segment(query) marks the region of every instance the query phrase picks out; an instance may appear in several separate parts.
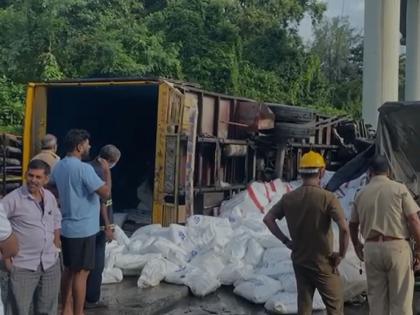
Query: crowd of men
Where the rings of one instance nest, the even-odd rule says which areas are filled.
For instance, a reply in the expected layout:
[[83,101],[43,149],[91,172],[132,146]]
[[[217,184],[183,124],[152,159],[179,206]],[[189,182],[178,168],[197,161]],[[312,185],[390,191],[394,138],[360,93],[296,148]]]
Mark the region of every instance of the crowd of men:
[[[56,155],[57,139],[52,135],[47,135],[42,142],[42,151],[32,159],[28,166],[24,185],[5,196],[0,202],[0,248],[3,264],[10,274],[8,286],[9,297],[5,303],[6,314],[28,315],[32,307],[35,314],[57,314],[60,285],[62,301],[61,310],[63,315],[83,315],[85,309],[91,307],[105,307],[100,301],[100,289],[104,265],[105,243],[113,239],[111,187],[111,168],[118,163],[122,153],[112,144],[102,147],[97,157],[88,163],[90,148],[90,135],[86,130],[73,129],[67,133],[62,144],[66,154],[62,160]],[[414,271],[420,264],[420,230],[419,207],[404,184],[389,179],[389,167],[386,157],[379,155],[372,159],[369,169],[369,183],[356,195],[349,226],[339,201],[334,194],[323,189],[320,184],[326,165],[324,158],[318,153],[311,151],[302,156],[300,163],[300,172],[303,182],[300,188],[286,194],[265,216],[264,221],[270,231],[291,250],[298,292],[298,315],[312,315],[312,302],[315,289],[319,291],[329,315],[343,315],[343,289],[339,274],[339,266],[346,253],[351,238],[356,254],[365,264],[367,279],[370,315],[413,315]],[[332,220],[337,224],[339,231],[339,252],[333,252]],[[276,221],[286,218],[290,239],[279,227]],[[414,250],[410,244],[411,239],[416,243]],[[0,304],[0,314],[4,310]]]
[[[113,238],[111,186],[111,169],[119,160],[122,153],[113,145],[107,145],[101,148],[97,157],[88,163],[90,148],[90,135],[86,130],[74,129],[69,131],[63,140],[64,158],[60,160],[57,154],[57,138],[49,133],[41,142],[42,151],[30,161],[23,186],[11,192],[2,199],[0,205],[0,248],[4,265],[9,274],[7,301],[3,301],[5,314],[28,315],[31,311],[35,314],[58,315],[58,301],[60,291],[62,300],[61,311],[63,315],[83,315],[85,308],[106,307],[100,300],[100,290],[105,253],[105,244]],[[0,314],[4,313],[0,304]]]

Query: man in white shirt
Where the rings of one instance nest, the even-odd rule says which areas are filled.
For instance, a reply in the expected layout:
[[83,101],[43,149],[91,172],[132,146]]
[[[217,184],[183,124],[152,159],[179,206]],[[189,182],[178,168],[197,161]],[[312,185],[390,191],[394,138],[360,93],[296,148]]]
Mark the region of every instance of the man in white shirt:
[[[12,229],[10,223],[7,218],[2,205],[0,203],[0,250],[2,259],[12,257],[16,255],[18,251],[18,244],[16,239],[13,233],[12,234]],[[0,315],[4,315],[4,310],[2,302],[0,297]],[[0,294],[1,297],[1,291]]]

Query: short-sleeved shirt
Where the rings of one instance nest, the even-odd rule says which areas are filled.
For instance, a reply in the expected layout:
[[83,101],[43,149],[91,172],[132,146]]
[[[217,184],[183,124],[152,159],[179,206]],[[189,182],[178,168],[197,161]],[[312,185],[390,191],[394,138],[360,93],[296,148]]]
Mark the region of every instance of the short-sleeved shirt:
[[357,195],[354,202],[350,221],[356,223],[360,223],[362,236],[366,239],[381,234],[387,236],[399,238],[409,238],[409,232],[406,220],[407,215],[418,212],[419,208],[405,185],[399,183],[391,180],[387,176],[381,175],[379,176],[374,176],[370,181]]
[[285,217],[287,222],[290,235],[294,245],[291,258],[295,264],[319,271],[332,272],[328,257],[333,253],[333,234],[331,226],[332,216],[345,218],[343,209],[334,194],[317,186],[303,185],[297,189],[284,195],[282,198],[270,211],[273,216],[277,218]]
[[[0,242],[4,241],[9,238],[12,233],[12,230],[11,225],[4,210],[4,207],[2,203],[0,203]],[[1,298],[0,300],[1,302]]]
[[[12,229],[10,224],[5,213],[2,205],[0,203],[0,242],[5,240],[8,239],[12,232]],[[4,310],[2,302],[2,299],[0,298],[0,315],[4,315]],[[0,296],[1,296],[1,290],[0,292]]]
[[[108,218],[112,224],[113,216],[112,197],[111,197],[105,200],[101,200],[101,203],[105,205],[107,208]],[[103,170],[101,165],[92,161],[90,163],[94,169],[97,175],[103,180],[105,180],[105,178]],[[105,223],[101,215],[100,216],[100,226],[104,226],[106,224]]]
[[85,163],[74,157],[66,157],[57,163],[53,170],[52,177],[58,189],[62,215],[62,228],[61,233],[64,237],[71,238],[81,238],[90,236],[96,234],[99,230],[99,218],[100,204],[99,197],[95,191],[105,184],[98,176],[91,165]]
[[38,159],[43,161],[49,165],[51,170],[53,170],[53,169],[56,164],[60,159],[60,157],[50,150],[42,150],[42,151],[33,157],[32,160]]
[[59,249],[54,245],[54,231],[61,228],[61,214],[58,208],[56,200],[53,194],[47,190],[42,189],[43,202],[41,205],[30,193],[25,185],[11,192],[2,199],[2,203],[4,207],[4,211],[10,221],[13,231],[16,236],[19,246],[19,252],[13,259],[13,264],[18,267],[29,270],[36,271],[39,266],[42,266],[45,271],[57,262]]

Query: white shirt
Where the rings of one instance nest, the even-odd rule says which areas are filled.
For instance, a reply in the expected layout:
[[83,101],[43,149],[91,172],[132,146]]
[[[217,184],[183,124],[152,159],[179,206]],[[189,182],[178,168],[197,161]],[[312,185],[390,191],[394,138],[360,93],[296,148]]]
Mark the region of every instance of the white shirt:
[[[0,241],[3,241],[7,239],[11,234],[12,233],[12,229],[10,223],[7,218],[2,204],[0,204]],[[4,309],[1,298],[0,299],[0,315],[4,315]],[[1,295],[1,290],[0,292],[0,297]]]

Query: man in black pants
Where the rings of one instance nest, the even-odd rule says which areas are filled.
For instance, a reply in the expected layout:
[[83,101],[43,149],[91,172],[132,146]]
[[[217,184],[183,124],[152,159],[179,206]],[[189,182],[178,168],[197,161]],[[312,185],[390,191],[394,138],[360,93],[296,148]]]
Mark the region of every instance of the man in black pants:
[[[110,195],[110,198],[106,200],[101,200],[100,221],[101,228],[96,237],[95,262],[95,267],[90,273],[87,280],[87,285],[85,307],[86,309],[99,308],[104,308],[108,307],[105,303],[100,301],[102,274],[104,268],[105,252],[105,248],[106,242],[112,241],[113,237],[112,214],[112,200]],[[100,161],[102,159],[107,161],[110,169],[117,164],[121,156],[120,150],[113,145],[109,144],[101,148],[98,157],[90,163],[99,177],[102,178],[104,176]]]

